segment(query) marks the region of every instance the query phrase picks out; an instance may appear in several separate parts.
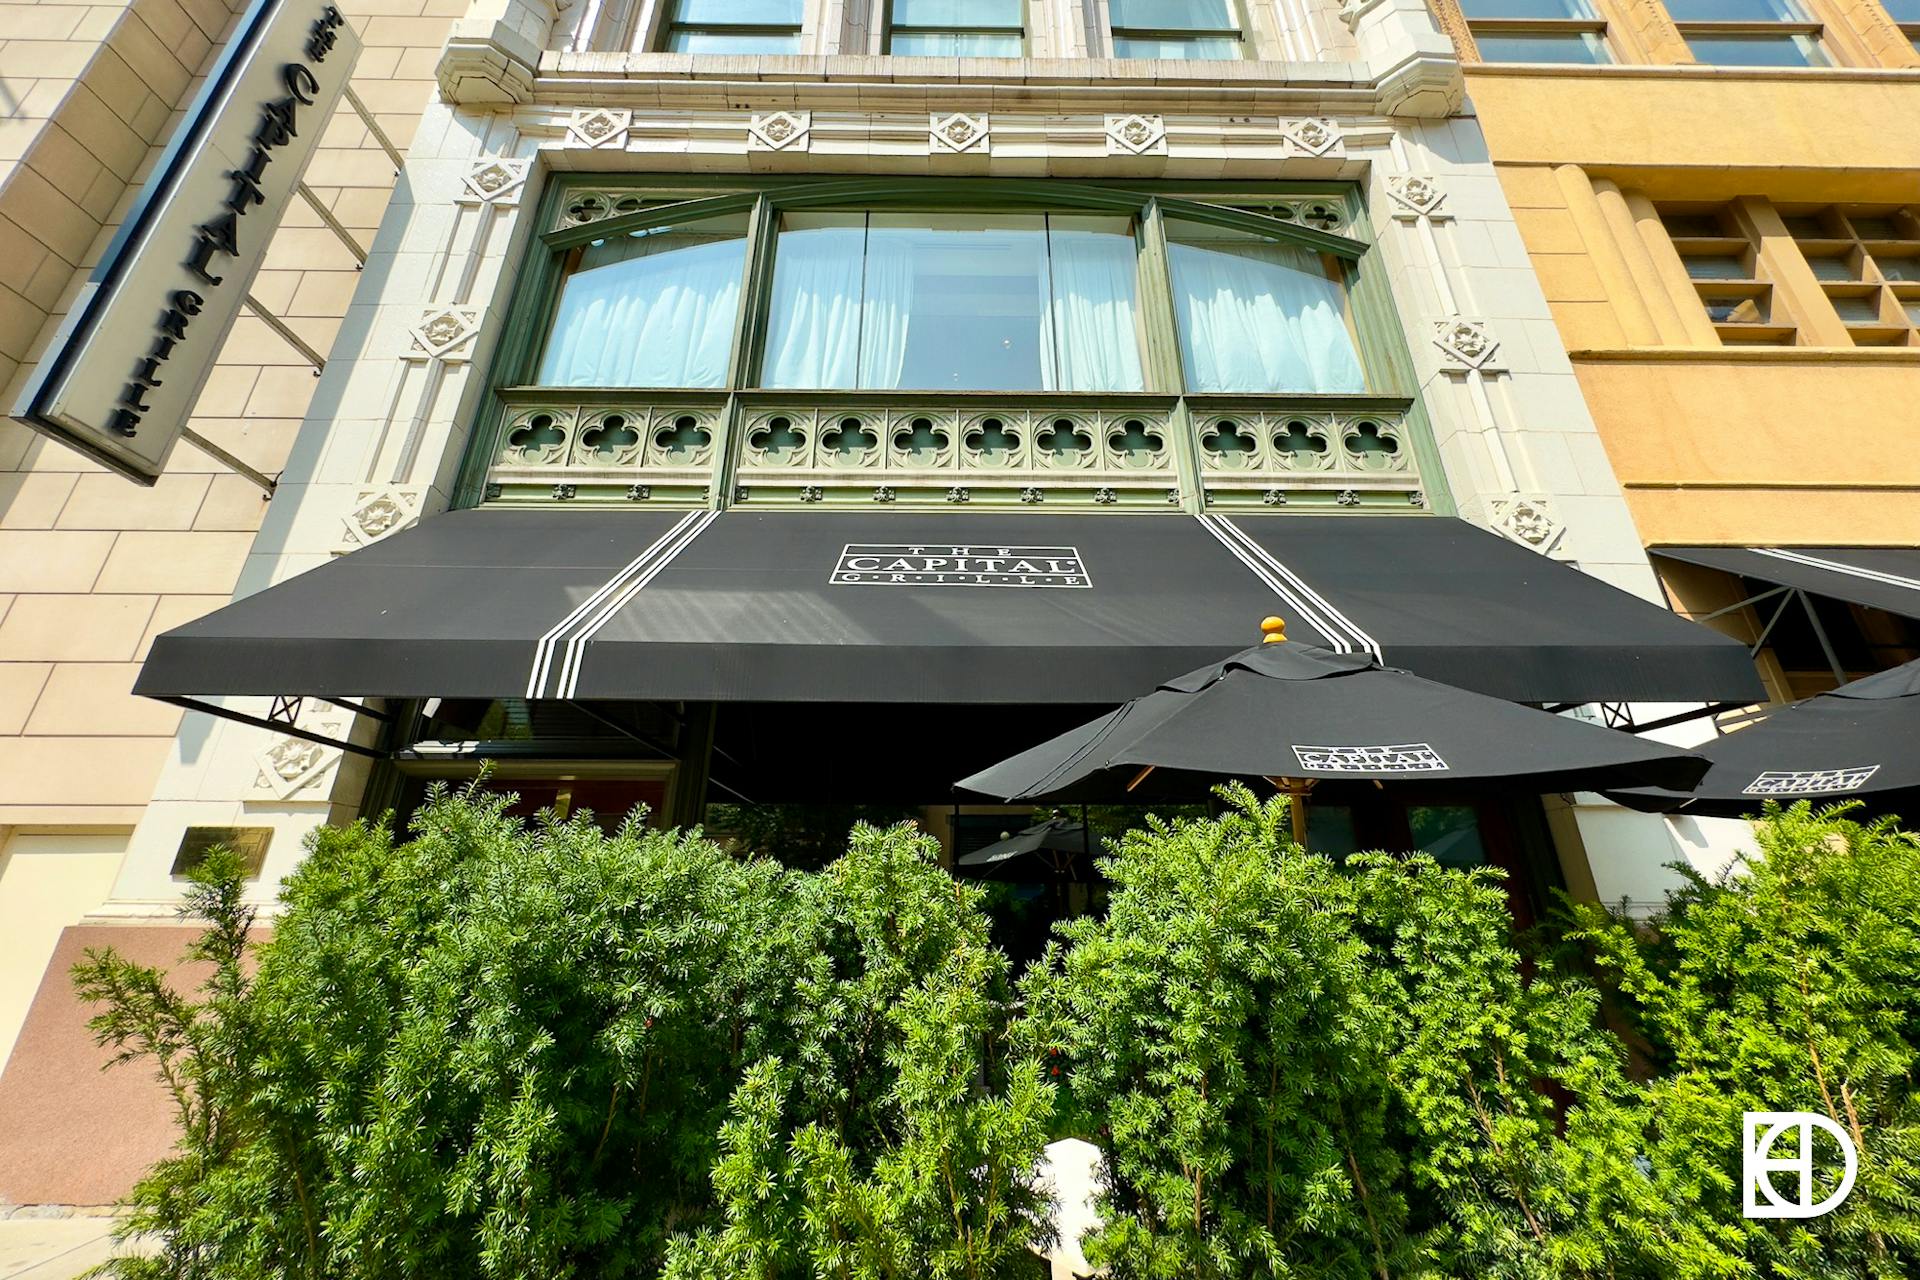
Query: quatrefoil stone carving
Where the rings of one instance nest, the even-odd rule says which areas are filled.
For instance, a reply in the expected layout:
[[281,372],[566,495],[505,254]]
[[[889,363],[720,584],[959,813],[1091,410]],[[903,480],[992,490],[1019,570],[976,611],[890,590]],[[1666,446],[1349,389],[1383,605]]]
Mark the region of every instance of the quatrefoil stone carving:
[[517,204],[529,172],[531,160],[494,156],[483,156],[473,162],[473,166],[464,178],[461,202],[471,204],[494,204],[504,206]]
[[1446,357],[1470,369],[1492,372],[1500,368],[1495,362],[1500,347],[1490,328],[1484,321],[1456,317],[1434,322],[1434,343]]
[[409,330],[410,341],[404,357],[409,360],[437,360],[447,363],[462,363],[470,359],[472,340],[479,330],[481,309],[474,307],[433,307],[425,310],[420,321]]

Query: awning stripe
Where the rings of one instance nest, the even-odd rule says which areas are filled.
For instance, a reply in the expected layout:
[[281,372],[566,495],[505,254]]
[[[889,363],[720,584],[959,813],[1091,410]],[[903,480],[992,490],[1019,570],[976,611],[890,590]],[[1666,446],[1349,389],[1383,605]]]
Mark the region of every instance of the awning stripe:
[[[1328,624],[1314,624],[1336,640],[1335,651],[1348,653],[1360,648],[1380,659],[1380,643],[1330,601],[1258,543],[1226,516],[1200,516],[1200,521],[1231,551],[1252,569],[1248,556],[1268,571],[1260,575],[1272,585],[1274,580],[1284,581],[1292,592],[1275,585],[1276,593],[1306,613],[1306,604],[1298,603],[1302,597],[1320,609]],[[1314,622],[1310,615],[1305,622]]]
[[668,540],[667,545],[575,634],[569,638],[559,677],[559,697],[572,698],[576,693],[585,646],[613,617],[699,537],[718,515],[717,510],[699,513],[692,522],[684,525]]
[[1344,653],[1353,651],[1353,643],[1341,629],[1311,607],[1303,597],[1291,589],[1263,558],[1255,558],[1220,526],[1224,523],[1220,518],[1202,514],[1196,517],[1201,525],[1232,555],[1259,578],[1266,586],[1295,610],[1300,619],[1325,636],[1334,651]]
[[1752,548],[1756,554],[1896,587],[1920,591],[1920,580],[1895,574],[1817,557],[1781,548]]
[[666,533],[578,605],[543,635],[537,644],[536,657],[529,676],[526,694],[527,698],[543,697],[556,645],[563,636],[583,619],[595,612],[603,602],[634,574],[640,571],[687,527],[700,518],[703,512],[689,512]]

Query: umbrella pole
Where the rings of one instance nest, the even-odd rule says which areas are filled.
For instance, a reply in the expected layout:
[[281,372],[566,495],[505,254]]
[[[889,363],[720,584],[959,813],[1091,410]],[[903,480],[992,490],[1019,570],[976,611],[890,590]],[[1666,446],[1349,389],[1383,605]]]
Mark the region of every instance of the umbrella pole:
[[1307,800],[1317,780],[1308,778],[1278,778],[1269,776],[1266,780],[1289,799],[1292,832],[1295,843],[1305,848],[1307,834]]

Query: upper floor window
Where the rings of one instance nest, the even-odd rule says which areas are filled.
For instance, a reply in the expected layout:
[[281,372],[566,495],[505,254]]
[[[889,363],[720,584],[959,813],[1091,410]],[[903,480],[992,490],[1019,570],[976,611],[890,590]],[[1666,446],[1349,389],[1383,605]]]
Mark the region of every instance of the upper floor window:
[[669,0],[661,44],[664,51],[703,54],[791,54],[800,52],[804,0]]
[[720,387],[727,384],[746,261],[747,216],[742,214],[641,231],[595,242],[568,253],[559,299],[536,377],[539,384],[556,386]]
[[1024,0],[894,0],[890,7],[886,49],[890,54],[912,56],[1020,57],[1024,49]]
[[1236,0],[1108,0],[1114,56],[1121,58],[1155,58],[1193,60],[1235,59],[1243,56],[1244,34],[1235,9]]
[[1920,51],[1920,0],[1884,0],[1887,10],[1917,51]]
[[1599,64],[1612,61],[1606,41],[1606,24],[1591,0],[1463,0],[1462,8],[1482,60],[1492,62]]
[[1920,325],[1920,220],[1911,208],[1839,207],[1796,209],[1790,206],[1780,210],[1784,222],[1855,346],[1905,346],[1916,342],[1915,328]]
[[1144,390],[1139,323],[1136,243],[1131,218],[1052,214],[854,213],[784,214],[776,249],[761,386],[788,388],[1124,392]]
[[1668,0],[1667,8],[1697,61],[1707,64],[1741,66],[1813,67],[1829,65],[1821,44],[1821,27],[1797,0]]
[[[1123,208],[943,210],[777,207],[768,263],[750,266],[745,211],[607,234],[565,252],[557,299],[534,379],[542,386],[973,392],[1363,394],[1368,391],[1348,291],[1348,263],[1311,245],[1329,241],[1253,214],[1202,222],[1199,206],[1159,223]],[[1168,332],[1177,346],[1157,355],[1144,335]],[[1142,250],[1163,224],[1163,254]],[[765,334],[753,350],[739,350],[743,334]]]

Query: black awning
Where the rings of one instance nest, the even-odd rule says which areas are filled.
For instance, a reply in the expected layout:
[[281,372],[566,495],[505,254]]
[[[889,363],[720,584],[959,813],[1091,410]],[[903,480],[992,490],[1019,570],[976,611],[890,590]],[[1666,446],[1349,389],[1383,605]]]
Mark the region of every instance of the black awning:
[[1654,556],[1723,571],[1920,620],[1920,550],[1907,548],[1812,547],[1785,548],[1659,547],[1653,549]]
[[1112,703],[1247,646],[1264,614],[1286,616],[1291,637],[1342,651],[1376,649],[1388,664],[1514,701],[1751,701],[1762,693],[1743,645],[1458,520],[1435,517],[1293,516],[1194,519],[1183,515],[808,511],[696,513],[555,508],[450,512],[158,637],[135,689],[148,696],[267,695],[837,702]]

